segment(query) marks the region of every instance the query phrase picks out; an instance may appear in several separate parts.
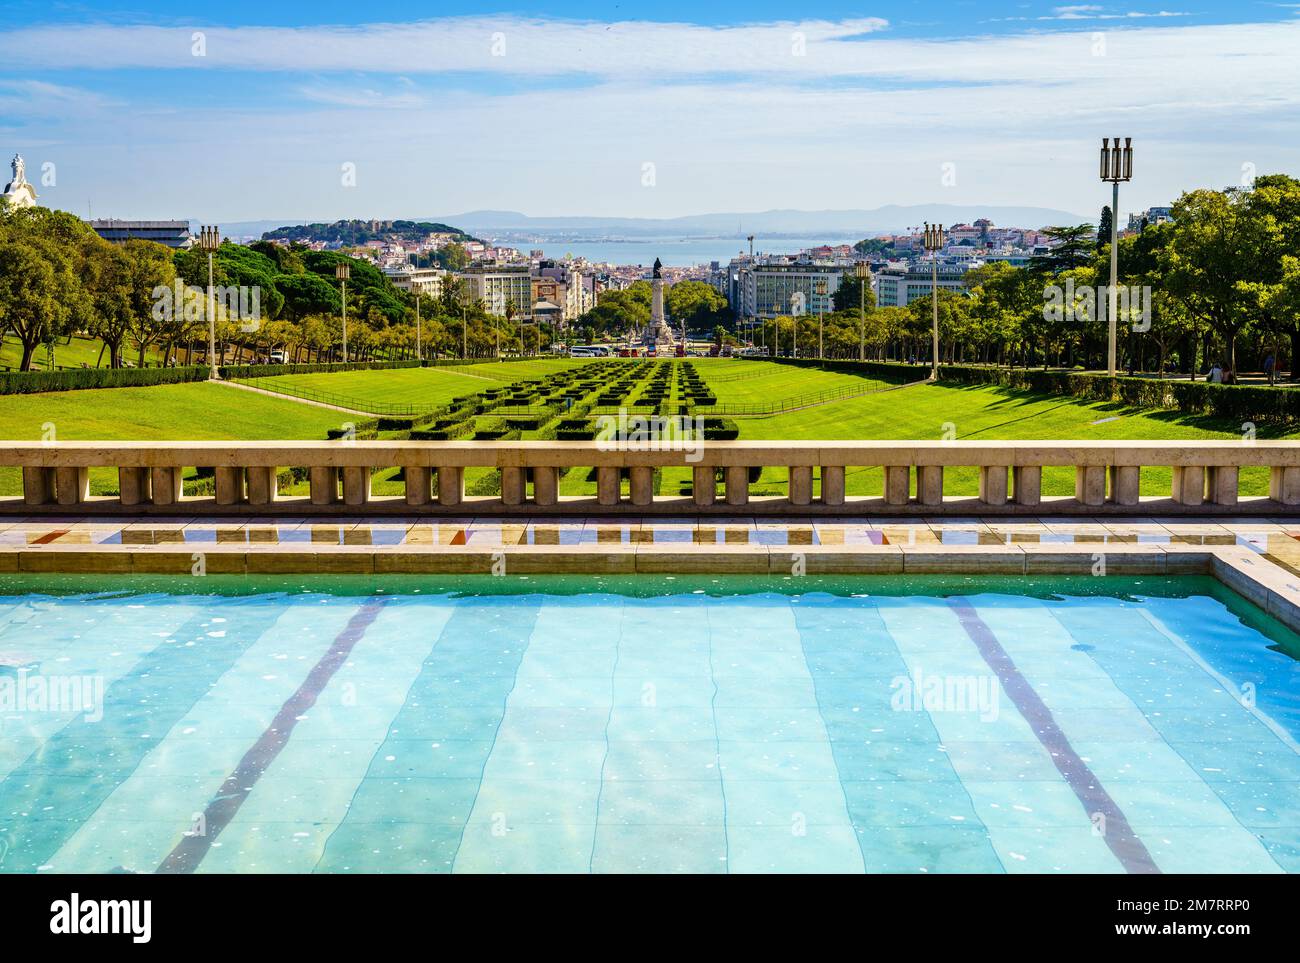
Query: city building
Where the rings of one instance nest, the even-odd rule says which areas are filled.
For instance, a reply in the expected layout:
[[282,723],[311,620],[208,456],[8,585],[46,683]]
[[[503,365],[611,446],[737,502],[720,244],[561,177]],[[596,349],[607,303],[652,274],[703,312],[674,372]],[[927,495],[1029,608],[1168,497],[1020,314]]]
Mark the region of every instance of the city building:
[[1172,207],[1153,207],[1143,211],[1129,215],[1127,231],[1139,231],[1145,226],[1152,226],[1167,222],[1172,220]]
[[152,241],[174,249],[189,249],[194,243],[194,239],[190,232],[189,222],[185,220],[136,220],[97,219],[87,222],[91,228],[105,240],[115,243],[124,243],[132,238]]
[[487,263],[472,264],[458,275],[464,282],[461,295],[462,299],[470,303],[481,302],[488,313],[502,317],[506,316],[508,304],[513,306],[513,316],[517,319],[530,319],[532,307],[534,303],[531,267],[528,263],[506,265]]
[[738,317],[774,318],[798,313],[811,314],[828,313],[833,310],[833,296],[852,267],[847,265],[773,258],[751,261],[746,256],[732,260],[727,273],[724,292]]
[[574,320],[594,306],[595,301],[582,273],[569,263],[546,260],[539,260],[533,278],[533,302],[548,301],[559,307],[562,320],[568,322]]
[[418,268],[406,264],[384,267],[384,274],[393,285],[397,288],[436,298],[442,293],[446,271],[435,268]]
[[[904,307],[912,302],[930,294],[932,286],[932,271],[929,264],[918,263],[907,267],[888,267],[873,276],[873,287],[877,305],[884,307]],[[940,289],[965,293],[964,277],[967,266],[940,263],[938,273],[938,285]]]

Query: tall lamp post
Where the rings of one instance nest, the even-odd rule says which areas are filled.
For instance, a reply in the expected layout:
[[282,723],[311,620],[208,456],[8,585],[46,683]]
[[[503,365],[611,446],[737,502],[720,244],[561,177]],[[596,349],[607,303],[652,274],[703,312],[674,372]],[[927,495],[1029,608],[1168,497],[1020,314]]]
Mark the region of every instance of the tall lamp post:
[[798,301],[796,297],[792,295],[791,302],[792,334],[791,349],[791,359],[797,358],[797,330],[799,311]]
[[932,324],[932,380],[938,381],[939,351],[937,277],[938,253],[944,245],[945,237],[943,226],[939,224],[931,225],[926,221],[924,231],[924,249],[932,255],[932,307],[933,311]]
[[206,252],[208,260],[208,286],[207,291],[209,331],[208,358],[209,359],[209,380],[219,380],[220,376],[216,355],[215,330],[214,256],[221,243],[218,226],[201,226],[199,244],[201,249]]
[[[748,270],[752,272],[754,267],[753,260],[753,249],[754,235],[748,235],[747,238],[749,246],[749,260],[747,266]],[[754,325],[757,320],[756,316],[751,313],[749,320],[749,340],[752,346],[753,342]]]
[[1117,358],[1118,269],[1118,212],[1119,182],[1131,181],[1133,170],[1133,151],[1130,138],[1125,138],[1121,147],[1120,138],[1116,137],[1112,146],[1109,138],[1104,138],[1100,153],[1100,179],[1112,184],[1110,274],[1108,295],[1108,376],[1116,376]]
[[819,322],[818,335],[818,356],[819,360],[824,360],[824,317],[825,299],[827,291],[827,282],[823,281],[816,282],[815,290],[819,298],[818,307],[818,318]]
[[346,302],[346,283],[350,276],[350,264],[346,262],[341,262],[336,265],[336,277],[341,283],[342,299],[342,359],[344,363],[348,363],[348,336]]
[[417,346],[417,360],[422,362],[421,320],[420,311],[420,294],[417,290],[416,298]]
[[865,361],[865,292],[870,274],[869,266],[864,262],[859,261],[855,266],[855,275],[859,281],[860,293],[860,323],[859,362]]

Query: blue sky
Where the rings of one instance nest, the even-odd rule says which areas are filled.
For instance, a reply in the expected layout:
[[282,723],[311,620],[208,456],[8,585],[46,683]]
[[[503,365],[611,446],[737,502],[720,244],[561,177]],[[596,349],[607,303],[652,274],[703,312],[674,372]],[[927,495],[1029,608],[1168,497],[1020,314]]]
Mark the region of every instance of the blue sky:
[[454,2],[421,9],[389,2],[292,4],[221,3],[104,5],[10,0],[0,32],[0,153],[22,152],[44,203],[99,217],[190,217],[207,221],[436,215],[490,207],[531,213],[661,217],[717,211],[873,207],[894,203],[1027,204],[1094,214],[1108,195],[1095,176],[1095,153],[1101,136],[1134,136],[1138,174],[1124,192],[1123,211],[1168,202],[1185,188],[1237,184],[1254,172],[1300,170],[1300,3],[1151,2],[1072,4],[1006,2],[818,4],[815,15],[773,3],[536,4],[496,7]]

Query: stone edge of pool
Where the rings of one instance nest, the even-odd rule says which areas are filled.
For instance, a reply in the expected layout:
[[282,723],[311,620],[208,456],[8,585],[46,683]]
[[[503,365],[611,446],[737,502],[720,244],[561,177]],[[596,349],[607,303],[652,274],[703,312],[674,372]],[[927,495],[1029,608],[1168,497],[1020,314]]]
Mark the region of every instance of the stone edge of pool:
[[537,545],[484,548],[469,546],[314,546],[310,551],[291,548],[205,545],[202,551],[165,545],[26,546],[0,551],[0,573],[184,575],[201,565],[205,574],[341,574],[358,575],[589,574],[612,575],[651,574],[827,575],[950,574],[1011,575],[1210,575],[1295,631],[1300,631],[1300,577],[1245,547],[1139,543],[1102,545],[1092,543],[1077,547],[1062,544],[802,546],[796,552],[784,546],[745,545],[694,546],[686,550],[672,545]]

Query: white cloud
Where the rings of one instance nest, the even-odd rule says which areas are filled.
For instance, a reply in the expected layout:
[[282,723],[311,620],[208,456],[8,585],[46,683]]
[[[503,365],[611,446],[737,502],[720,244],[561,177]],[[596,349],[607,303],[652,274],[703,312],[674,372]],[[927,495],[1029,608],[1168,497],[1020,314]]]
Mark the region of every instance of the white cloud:
[[[1104,56],[1095,56],[1091,31],[916,40],[887,36],[870,21],[806,24],[807,56],[790,53],[791,24],[716,29],[641,23],[607,25],[462,18],[435,24],[290,31],[243,28],[209,34],[207,67],[234,66],[223,51],[236,51],[242,68],[269,70],[277,90],[284,71],[303,73],[284,88],[300,102],[231,96],[231,104],[187,111],[160,90],[140,104],[103,106],[91,114],[46,114],[61,143],[60,190],[116,216],[191,216],[220,219],[429,215],[487,207],[546,212],[672,216],[705,210],[842,207],[930,201],[1038,204],[1087,212],[1099,207],[1093,157],[1101,135],[1134,136],[1139,149],[1137,178],[1124,197],[1137,206],[1165,203],[1185,187],[1234,183],[1245,160],[1267,170],[1299,168],[1300,24],[1132,27],[1108,31]],[[453,95],[430,93],[429,74],[460,69],[486,52],[493,26],[507,35],[503,71],[537,79],[580,68],[593,76],[583,89],[536,82],[505,93],[467,83]],[[134,28],[95,28],[61,37],[58,62],[91,57],[81,45],[95,43],[94,60],[105,67],[188,62],[189,31],[181,55],[151,49]],[[0,62],[45,56],[32,30],[0,34]],[[357,164],[358,187],[342,188],[338,171],[344,162]],[[641,163],[656,162],[658,187],[641,187]],[[940,165],[957,163],[958,187],[941,187]],[[145,111],[156,102],[176,111],[166,117]],[[431,30],[446,41],[434,51],[426,48]],[[702,64],[729,76],[706,82]]]
[[[0,60],[10,67],[142,68],[159,67],[233,68],[269,71],[353,71],[419,73],[478,71],[533,74],[588,72],[606,74],[732,72],[785,67],[793,72],[807,72],[809,59],[822,59],[834,73],[849,71],[862,51],[859,44],[842,42],[885,29],[888,23],[878,18],[711,27],[683,23],[567,21],[502,17],[455,17],[409,23],[374,24],[351,27],[165,27],[94,25],[26,28],[0,33]],[[203,33],[202,48],[195,48],[195,32]],[[793,52],[802,42],[808,56]]]
[[13,113],[17,116],[35,117],[66,116],[70,113],[84,114],[123,105],[122,101],[86,89],[30,79],[0,79],[0,111]]

